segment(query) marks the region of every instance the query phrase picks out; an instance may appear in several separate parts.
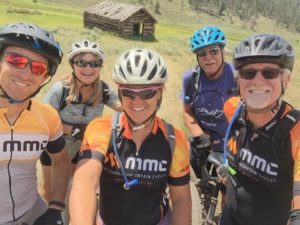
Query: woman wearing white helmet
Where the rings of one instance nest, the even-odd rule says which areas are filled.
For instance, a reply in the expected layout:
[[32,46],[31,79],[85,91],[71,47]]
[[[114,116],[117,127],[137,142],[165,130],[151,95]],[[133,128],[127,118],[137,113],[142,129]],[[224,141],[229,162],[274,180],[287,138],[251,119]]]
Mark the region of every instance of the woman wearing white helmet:
[[[92,195],[95,190],[100,178],[100,216],[104,224],[117,225],[166,225],[170,224],[187,225],[191,223],[191,200],[189,182],[189,157],[187,141],[182,131],[165,122],[156,115],[161,103],[164,84],[167,79],[167,70],[164,61],[158,53],[148,49],[132,49],[122,54],[116,62],[113,71],[113,80],[118,84],[118,94],[125,113],[115,114],[114,119],[98,118],[91,122],[86,131],[80,153],[78,165],[75,174],[70,199],[70,209],[72,225],[92,224],[96,207],[96,203]],[[170,195],[166,194],[166,187],[169,187]],[[172,211],[169,205],[169,197],[172,202]]]
[[[104,60],[104,54],[99,45],[88,40],[84,40],[82,41],[73,43],[71,48],[67,54],[72,71],[71,75],[66,77],[54,84],[45,97],[45,101],[53,106],[59,112],[63,125],[64,132],[70,156],[72,160],[74,170],[78,160],[78,153],[82,140],[83,134],[88,123],[95,118],[102,115],[105,104],[106,105],[115,110],[119,111],[123,110],[116,94],[109,88],[108,84],[101,80],[100,77],[101,68]],[[48,200],[50,196],[49,189],[50,191],[51,179],[47,174],[50,174],[51,159],[50,158],[44,150],[44,152],[41,157],[41,162],[43,166],[43,173],[46,175],[44,180],[44,197]]]

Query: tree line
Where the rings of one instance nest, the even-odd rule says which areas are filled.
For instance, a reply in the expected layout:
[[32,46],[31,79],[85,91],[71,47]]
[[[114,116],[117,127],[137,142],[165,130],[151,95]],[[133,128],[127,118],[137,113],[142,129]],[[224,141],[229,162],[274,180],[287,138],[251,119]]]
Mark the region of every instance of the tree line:
[[199,11],[203,11],[216,16],[238,16],[241,20],[246,22],[250,22],[251,28],[254,27],[259,16],[267,17],[273,19],[278,24],[288,29],[297,30],[295,31],[300,32],[300,0],[239,0],[187,0],[192,8],[193,9]]

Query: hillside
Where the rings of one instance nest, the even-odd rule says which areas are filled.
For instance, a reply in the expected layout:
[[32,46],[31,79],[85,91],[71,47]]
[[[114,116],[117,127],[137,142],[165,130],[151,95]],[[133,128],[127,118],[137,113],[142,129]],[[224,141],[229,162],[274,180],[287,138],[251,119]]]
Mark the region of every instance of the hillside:
[[[179,94],[181,89],[181,74],[188,68],[194,66],[195,62],[194,55],[190,52],[189,39],[196,30],[200,27],[209,24],[214,24],[223,29],[227,37],[226,56],[226,61],[231,61],[233,47],[242,39],[256,32],[270,32],[282,35],[292,43],[298,56],[300,51],[300,47],[299,43],[300,37],[298,33],[287,31],[270,19],[259,16],[255,27],[252,27],[250,23],[246,21],[241,21],[238,17],[227,15],[218,17],[203,13],[192,11],[186,0],[182,9],[181,0],[168,0],[160,1],[160,10],[161,14],[155,14],[153,11],[154,0],[142,1],[138,0],[134,3],[145,2],[146,7],[154,16],[158,21],[156,27],[155,42],[145,42],[134,39],[124,39],[112,33],[96,29],[87,29],[83,27],[83,22],[82,13],[85,8],[99,2],[94,0],[64,0],[63,3],[59,0],[34,0],[24,0],[20,1],[10,0],[0,0],[0,24],[4,24],[19,21],[26,21],[36,23],[53,31],[66,53],[73,42],[87,38],[100,43],[103,48],[106,55],[105,63],[101,77],[111,83],[110,75],[115,60],[121,53],[129,48],[138,47],[147,47],[158,51],[165,59],[168,65],[170,78],[168,82],[162,109],[160,112],[165,118],[183,128],[181,117],[181,113],[182,109],[179,98]],[[289,88],[286,98],[300,108],[300,103],[297,99],[297,90],[300,86],[300,80],[295,72],[294,79]],[[61,78],[69,74],[70,69],[65,56],[56,76],[53,80],[42,92],[38,97],[42,98],[53,81]],[[300,71],[300,60],[297,60],[295,70]],[[172,107],[172,115],[167,111]],[[123,2],[134,2],[124,0]]]

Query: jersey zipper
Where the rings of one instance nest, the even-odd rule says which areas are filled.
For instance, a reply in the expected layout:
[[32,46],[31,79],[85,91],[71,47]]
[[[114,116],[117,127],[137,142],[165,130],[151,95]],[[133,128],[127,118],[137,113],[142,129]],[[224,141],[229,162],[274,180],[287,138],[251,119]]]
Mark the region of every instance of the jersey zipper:
[[[10,158],[8,162],[7,167],[9,182],[9,190],[12,203],[12,217],[14,222],[16,218],[15,215],[15,203],[12,192],[12,181],[10,169],[11,164],[12,160],[13,150],[14,152],[13,145],[11,145],[10,150]],[[11,143],[13,143],[13,126],[10,126],[11,132]]]
[[[12,191],[12,178],[10,170],[12,159],[14,148],[12,143],[10,147],[10,158],[7,165],[7,170],[9,182],[9,188],[10,196],[12,203],[12,218],[14,222],[16,220],[15,211],[15,203]],[[19,114],[15,120],[12,125],[10,123],[5,114],[5,117],[6,118],[8,125],[9,123],[11,134],[11,143],[14,141],[13,135],[14,131],[14,125],[19,118],[22,113],[25,110],[22,110]]]

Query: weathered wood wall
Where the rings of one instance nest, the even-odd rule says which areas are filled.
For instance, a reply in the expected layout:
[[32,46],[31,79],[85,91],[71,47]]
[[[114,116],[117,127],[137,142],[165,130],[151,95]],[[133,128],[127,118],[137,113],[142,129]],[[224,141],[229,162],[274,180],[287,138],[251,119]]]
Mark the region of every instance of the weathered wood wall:
[[84,26],[91,27],[96,27],[100,28],[104,30],[112,31],[116,32],[120,34],[133,35],[133,30],[134,24],[139,23],[143,23],[144,25],[143,34],[141,35],[145,36],[149,36],[154,35],[155,31],[155,21],[146,13],[142,10],[139,10],[133,14],[125,20],[124,21],[116,20],[102,16],[96,14],[96,12],[84,12]]

